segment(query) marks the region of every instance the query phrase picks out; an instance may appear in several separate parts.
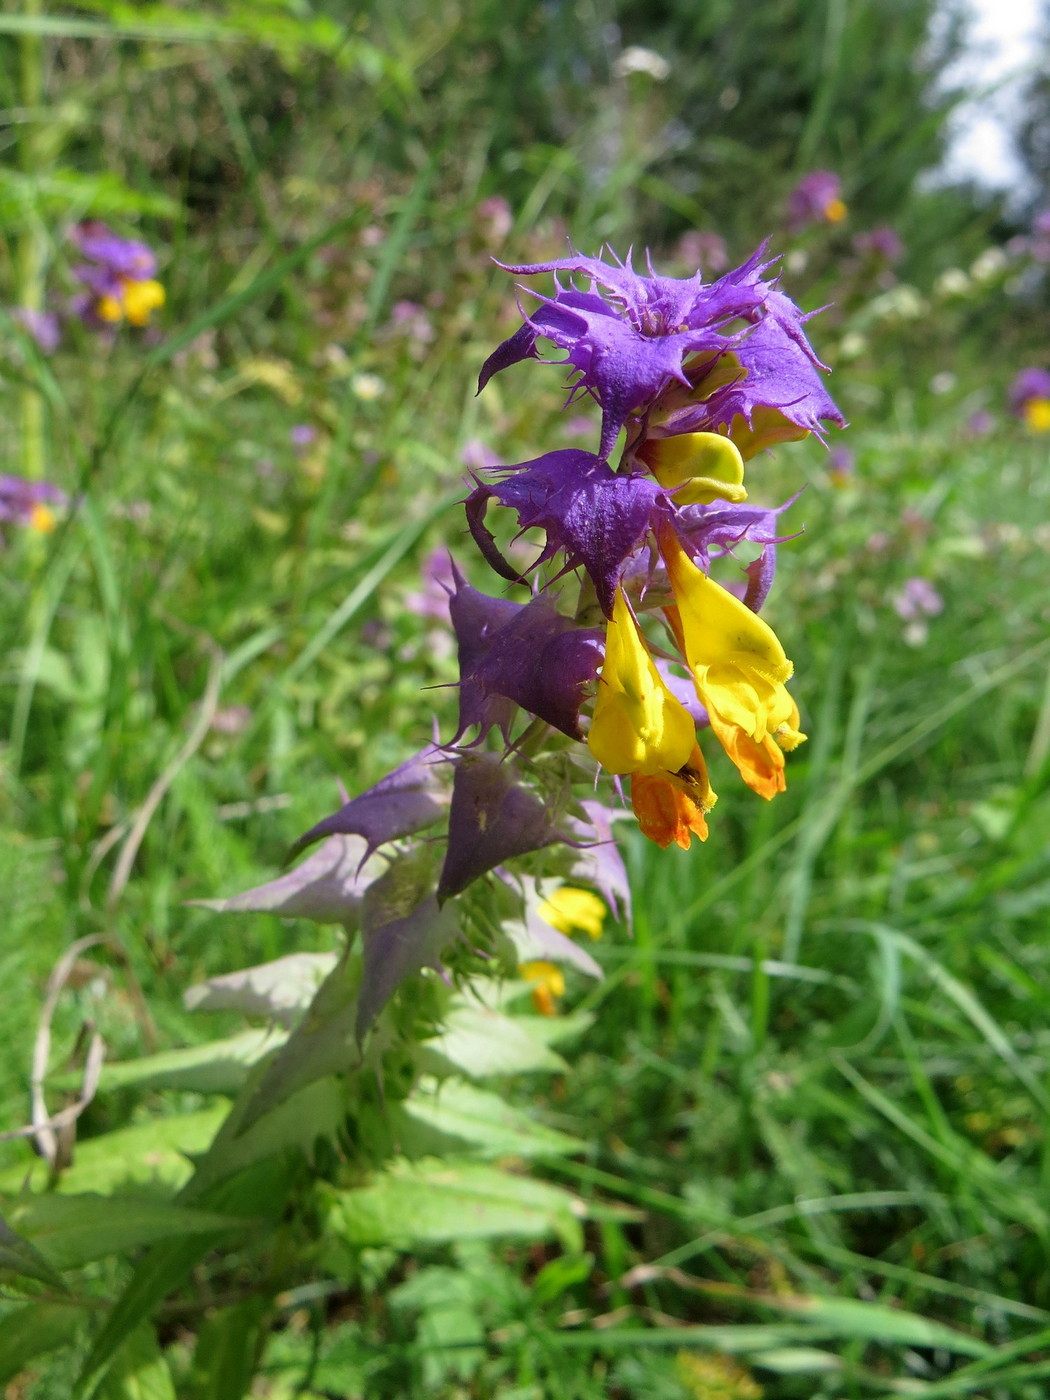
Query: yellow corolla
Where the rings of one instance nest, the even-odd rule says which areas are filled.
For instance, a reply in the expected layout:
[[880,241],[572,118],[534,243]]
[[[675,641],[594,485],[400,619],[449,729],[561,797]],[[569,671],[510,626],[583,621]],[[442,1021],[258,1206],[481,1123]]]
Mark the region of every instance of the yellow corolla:
[[695,744],[695,723],[685,708],[672,694],[657,669],[622,591],[618,588],[607,632],[605,656],[599,683],[593,719],[587,741],[591,753],[608,772],[619,775],[676,771],[686,764]]
[[95,307],[96,314],[104,321],[116,323],[125,318],[132,326],[141,327],[148,325],[152,311],[165,304],[165,290],[160,283],[152,279],[135,280],[124,278],[121,282],[119,296],[108,295],[100,297]]
[[1029,430],[1036,433],[1050,432],[1050,399],[1039,397],[1028,398],[1023,407],[1023,415],[1025,423]]
[[564,975],[556,964],[543,960],[534,960],[520,964],[518,970],[524,981],[532,984],[532,998],[535,1008],[541,1014],[551,1016],[556,1014],[556,999],[564,995],[565,987]]
[[748,496],[743,484],[744,461],[738,448],[727,436],[709,432],[697,432],[662,438],[649,438],[637,454],[646,463],[662,487],[675,490],[676,505],[707,504],[719,499],[741,504]]
[[661,533],[661,546],[677,607],[668,611],[700,699],[707,709],[714,732],[750,787],[767,799],[784,788],[782,749],[792,749],[801,741],[798,710],[785,684],[794,670],[772,628],[735,597],[707,576],[686,556],[672,530]]
[[600,938],[607,911],[605,903],[592,891],[569,886],[561,886],[550,894],[538,908],[539,916],[554,928],[567,936],[581,931],[593,940]]

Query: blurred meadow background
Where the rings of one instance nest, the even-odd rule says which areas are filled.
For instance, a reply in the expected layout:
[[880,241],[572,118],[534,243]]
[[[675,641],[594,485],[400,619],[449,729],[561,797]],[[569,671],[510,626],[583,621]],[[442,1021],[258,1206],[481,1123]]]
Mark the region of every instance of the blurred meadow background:
[[[0,1095],[0,1379],[9,1400],[468,1397],[520,1400],[827,1400],[876,1394],[1038,1400],[1050,1384],[1050,591],[1050,378],[1010,392],[1021,370],[1049,371],[1050,91],[1037,52],[1016,123],[1020,174],[1006,190],[939,175],[954,112],[975,94],[954,82],[967,12],[933,0],[402,0],[213,0],[192,4],[21,1],[0,14],[4,165],[0,173],[0,472],[0,975],[5,996]],[[633,933],[609,917],[594,952],[605,980],[570,982],[532,1060],[498,1040],[459,1048],[460,1086],[398,1169],[448,1157],[447,1175],[399,1196],[396,1176],[354,1176],[357,1122],[284,1122],[250,1165],[247,1194],[175,1200],[239,1084],[233,1045],[263,1019],[185,1007],[187,987],[254,962],[337,947],[335,928],[187,906],[273,878],[292,840],[336,803],[340,779],[356,793],[455,722],[455,649],[422,584],[446,543],[466,558],[460,501],[468,468],[532,458],[564,434],[560,375],[511,371],[475,398],[478,367],[518,322],[510,280],[492,265],[634,246],[669,275],[720,274],[769,236],[791,296],[823,313],[808,326],[850,427],[825,449],[811,438],[752,464],[752,497],[773,504],[799,490],[770,617],[792,658],[809,743],[791,757],[788,793],[765,806],[713,770],[721,797],[706,845],[662,851],[621,827],[635,897]],[[120,320],[89,314],[76,231],[93,219],[153,250],[163,302]],[[58,1142],[52,1180],[17,1129],[78,1101],[101,1036],[108,1068]],[[792,219],[790,193],[813,170],[839,177],[833,201]]]

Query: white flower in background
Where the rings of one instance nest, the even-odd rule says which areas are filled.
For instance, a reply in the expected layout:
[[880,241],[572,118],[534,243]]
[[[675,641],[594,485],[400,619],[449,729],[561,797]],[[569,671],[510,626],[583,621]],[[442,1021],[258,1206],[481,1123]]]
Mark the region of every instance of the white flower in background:
[[949,268],[939,275],[934,284],[934,291],[936,295],[944,297],[964,296],[970,291],[972,286],[969,276],[960,268]]
[[670,63],[659,54],[652,50],[641,46],[629,46],[620,55],[614,65],[614,74],[621,78],[634,73],[644,73],[659,82],[665,81],[670,75]]
[[377,400],[384,392],[385,384],[378,375],[367,373],[354,374],[350,381],[350,389],[358,399],[365,402],[371,402]]
[[1009,265],[1009,259],[1003,250],[998,247],[990,247],[985,250],[975,259],[970,268],[970,275],[975,281],[983,282],[992,280],[1000,275]]

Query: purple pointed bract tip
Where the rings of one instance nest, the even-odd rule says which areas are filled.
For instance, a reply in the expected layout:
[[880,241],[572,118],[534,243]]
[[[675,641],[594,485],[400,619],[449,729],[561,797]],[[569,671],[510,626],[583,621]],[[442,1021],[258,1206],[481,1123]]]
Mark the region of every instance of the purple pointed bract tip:
[[436,894],[440,904],[464,890],[477,879],[508,860],[565,839],[552,814],[538,794],[518,781],[512,764],[493,754],[464,754],[457,757],[450,814],[448,847]]
[[289,861],[322,838],[333,835],[357,835],[364,839],[366,846],[363,859],[386,843],[420,831],[433,824],[445,814],[448,802],[447,783],[440,768],[448,759],[438,749],[428,747],[405,762],[363,793],[349,801],[337,812],[318,823],[296,841],[289,852]]

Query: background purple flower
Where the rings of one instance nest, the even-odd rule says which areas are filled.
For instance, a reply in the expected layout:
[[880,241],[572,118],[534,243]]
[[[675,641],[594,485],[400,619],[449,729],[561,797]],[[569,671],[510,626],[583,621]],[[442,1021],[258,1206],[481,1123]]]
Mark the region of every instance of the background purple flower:
[[889,225],[881,225],[871,230],[859,233],[852,239],[853,250],[862,255],[873,255],[891,264],[900,260],[905,255],[905,247],[897,232]]
[[50,355],[57,349],[61,338],[61,331],[58,317],[54,313],[21,307],[11,311],[12,319],[22,326],[35,342],[43,354]]
[[797,232],[814,223],[838,223],[845,215],[846,209],[841,199],[841,179],[834,171],[816,170],[802,177],[789,196],[787,214],[788,229]]
[[1026,404],[1033,399],[1043,399],[1050,400],[1050,371],[1037,367],[1027,367],[1019,372],[1011,384],[1008,393],[1008,400],[1011,412],[1016,416],[1023,417]]
[[51,518],[50,505],[64,506],[68,499],[66,493],[56,486],[46,481],[32,481],[16,475],[0,475],[0,524],[10,523],[25,526],[37,524],[39,528],[49,528],[42,524],[42,520]]

